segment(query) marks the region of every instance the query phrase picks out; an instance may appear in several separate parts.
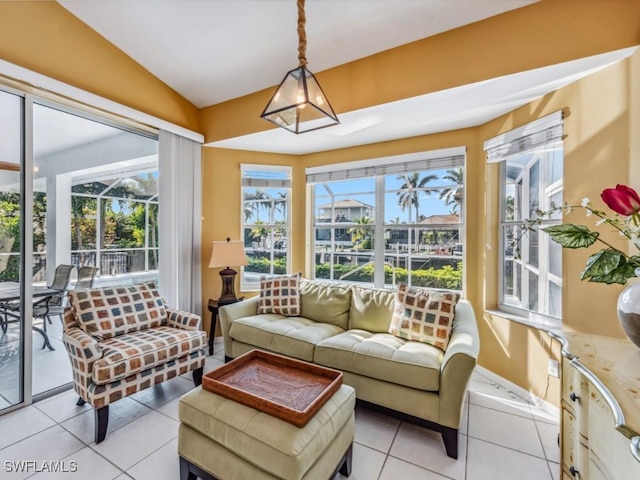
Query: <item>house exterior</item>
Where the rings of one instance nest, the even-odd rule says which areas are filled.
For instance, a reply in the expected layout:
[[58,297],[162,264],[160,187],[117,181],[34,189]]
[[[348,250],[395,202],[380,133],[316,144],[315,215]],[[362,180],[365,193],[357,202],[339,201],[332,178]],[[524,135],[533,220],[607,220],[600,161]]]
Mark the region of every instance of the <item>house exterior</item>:
[[371,218],[374,214],[374,207],[358,200],[348,198],[343,200],[338,200],[332,203],[328,203],[317,207],[319,214],[319,219],[328,220],[332,219],[336,222],[341,221],[348,221],[352,222],[360,218]]

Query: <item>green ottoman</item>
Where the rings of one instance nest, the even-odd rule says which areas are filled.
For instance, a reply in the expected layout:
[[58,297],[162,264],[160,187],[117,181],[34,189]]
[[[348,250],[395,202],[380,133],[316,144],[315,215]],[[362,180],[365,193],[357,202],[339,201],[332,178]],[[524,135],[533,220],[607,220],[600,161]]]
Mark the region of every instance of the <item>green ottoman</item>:
[[199,387],[184,395],[180,400],[179,413],[180,424],[178,442],[181,480],[209,479],[230,480],[313,480],[332,479],[338,471],[347,477],[351,472],[352,444],[354,437],[354,420],[355,390],[350,386],[342,385],[304,427],[300,428],[273,416],[207,391]]

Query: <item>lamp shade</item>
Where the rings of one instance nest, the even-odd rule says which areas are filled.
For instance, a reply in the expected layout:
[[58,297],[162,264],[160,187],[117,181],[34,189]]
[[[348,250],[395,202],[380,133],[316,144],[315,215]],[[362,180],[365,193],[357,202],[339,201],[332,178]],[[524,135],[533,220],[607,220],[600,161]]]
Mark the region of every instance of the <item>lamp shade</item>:
[[334,125],[340,123],[336,115],[323,92],[314,75],[304,66],[300,66],[288,72],[263,112],[261,117],[281,127],[298,134]]
[[242,241],[228,241],[213,241],[211,257],[209,264],[209,268],[229,267],[238,266],[245,266],[249,264],[245,253],[244,245]]

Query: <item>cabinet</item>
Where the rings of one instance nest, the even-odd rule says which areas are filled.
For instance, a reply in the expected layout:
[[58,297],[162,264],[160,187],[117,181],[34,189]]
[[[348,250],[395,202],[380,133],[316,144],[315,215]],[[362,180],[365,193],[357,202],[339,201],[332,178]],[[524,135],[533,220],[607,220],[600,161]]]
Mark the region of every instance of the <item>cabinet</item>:
[[561,479],[566,480],[640,480],[640,350],[624,339],[568,333],[550,332],[552,337],[562,342],[562,383],[560,444],[561,450]]

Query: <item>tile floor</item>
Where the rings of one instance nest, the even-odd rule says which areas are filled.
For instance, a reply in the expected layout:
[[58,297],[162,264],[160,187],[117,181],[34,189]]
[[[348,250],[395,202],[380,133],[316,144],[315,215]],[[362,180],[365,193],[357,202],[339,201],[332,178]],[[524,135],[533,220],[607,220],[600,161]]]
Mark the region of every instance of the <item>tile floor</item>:
[[[62,322],[54,317],[52,323],[47,325],[47,331],[49,340],[54,349],[53,351],[43,347],[43,340],[41,335],[35,331],[31,331],[33,346],[32,354],[33,370],[33,390],[34,396],[70,382],[73,377],[71,366],[62,339]],[[8,328],[7,332],[0,332],[0,409],[16,402],[19,397],[18,383],[17,379],[20,355],[19,350],[20,340],[18,323],[11,323]],[[42,327],[42,320],[36,320],[37,326]]]
[[[524,400],[479,372],[474,372],[463,416],[458,461],[446,457],[439,434],[392,418],[365,408],[357,408],[352,480],[429,480],[443,479],[466,480],[503,480],[517,478],[521,480],[554,480],[559,478],[558,424],[556,418]],[[177,480],[179,476],[177,452],[178,402],[180,396],[193,387],[189,374],[117,402],[111,408],[108,438],[100,444],[93,443],[94,414],[89,406],[77,407],[75,393],[69,391],[0,417],[0,479],[20,480],[26,478],[41,479],[70,478],[100,480]],[[41,470],[44,461],[64,460],[68,470],[75,461],[77,473],[9,472],[14,462],[35,460]],[[206,372],[223,364],[222,344],[216,341],[216,354],[207,360]],[[339,473],[335,480],[343,480]]]

